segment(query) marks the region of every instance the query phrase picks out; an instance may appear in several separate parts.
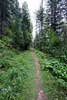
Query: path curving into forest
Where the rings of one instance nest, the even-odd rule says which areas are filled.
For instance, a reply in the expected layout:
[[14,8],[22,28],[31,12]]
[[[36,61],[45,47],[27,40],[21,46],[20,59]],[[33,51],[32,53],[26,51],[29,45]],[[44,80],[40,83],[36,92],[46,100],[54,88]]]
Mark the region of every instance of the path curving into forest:
[[41,78],[40,69],[40,65],[38,61],[38,59],[35,53],[34,49],[30,49],[32,50],[32,55],[35,67],[35,74],[36,78],[35,76],[36,87],[36,91],[37,95],[36,93],[37,98],[36,96],[37,100],[47,100],[46,94],[44,93],[42,89]]

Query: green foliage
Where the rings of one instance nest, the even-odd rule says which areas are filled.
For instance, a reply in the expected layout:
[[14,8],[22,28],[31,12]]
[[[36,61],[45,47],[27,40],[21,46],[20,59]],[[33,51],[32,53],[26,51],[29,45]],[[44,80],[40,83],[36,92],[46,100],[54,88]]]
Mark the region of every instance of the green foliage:
[[30,19],[30,17],[27,4],[26,3],[25,1],[22,7],[22,11],[21,14],[22,12],[21,16],[13,17],[12,22],[11,29],[13,33],[12,36],[12,38],[13,42],[12,40],[13,47],[14,47],[20,50],[25,50],[29,49],[31,43],[32,37],[32,33],[31,35],[32,31],[32,27]]
[[42,87],[45,93],[47,93],[48,99],[49,100],[65,100],[66,99],[65,90],[63,91],[62,87],[61,89],[60,87],[60,83],[58,87],[58,82],[57,81],[49,71],[43,71],[41,72],[42,80],[42,86],[44,87]]
[[[65,9],[64,13],[65,12],[66,15],[66,6],[65,7],[66,0],[63,2],[61,1],[63,0],[54,0],[56,1],[52,0],[48,0],[47,3],[47,8],[45,11],[43,4],[43,3],[42,1],[39,9],[36,13],[36,33],[37,33],[35,38],[34,41],[34,47],[40,50],[40,51],[47,52],[51,54],[56,57],[59,56],[59,57],[65,53],[66,50],[67,52],[66,45],[67,47],[66,43],[67,45],[67,34],[66,36],[67,31],[66,33],[67,29],[66,31],[67,27],[65,26],[67,26],[65,21],[62,19],[66,19],[64,15],[64,17],[62,17],[61,12],[63,12],[64,7]],[[62,2],[62,6],[61,4]]]
[[21,21],[22,19],[21,24],[21,29],[23,33],[24,41],[24,48],[25,50],[28,49],[31,43],[32,37],[32,33],[31,35],[32,31],[32,26],[29,13],[28,6],[26,2],[24,2],[22,8],[22,17]]
[[2,6],[0,10],[1,13],[0,14],[1,15],[0,18],[0,23],[1,21],[0,26],[0,37],[3,37],[3,39],[8,45],[12,47],[12,44],[16,49],[23,50],[21,51],[29,49],[32,39],[32,33],[31,35],[32,31],[32,26],[29,13],[28,6],[26,2],[25,1],[22,7],[22,11],[20,7],[19,8],[19,4],[18,0],[11,0],[13,1],[7,0],[3,2],[2,0],[0,2],[0,3]]
[[49,27],[50,28],[46,27],[44,32],[42,33],[37,34],[34,41],[34,47],[40,50],[40,51],[47,52],[55,56],[59,56],[62,52],[61,52],[59,53],[61,47],[61,51],[62,51],[61,44],[61,42],[56,33],[57,32],[55,32]]
[[6,27],[4,30],[6,34],[6,36],[11,36],[12,32],[10,28]]
[[46,92],[48,96],[48,100],[55,100],[53,99],[61,100],[65,100],[66,99],[67,91],[67,74],[66,76],[67,72],[67,65],[63,63],[62,63],[58,60],[52,57],[51,57],[47,54],[45,54],[41,52],[36,50],[37,51],[35,51],[39,59],[39,62],[41,66],[41,71],[42,83],[44,91]]
[[23,32],[16,32],[14,35],[12,43],[14,45],[12,46],[20,50],[24,50],[24,44],[25,46],[24,41]]
[[[0,40],[0,100],[25,100],[29,99],[30,100],[34,100],[35,98],[35,86],[34,82],[35,84],[34,79],[35,75],[34,74],[34,67],[33,62],[31,58],[31,53],[29,51],[23,52],[24,53],[14,50],[16,49],[11,49],[7,46],[6,46],[4,41],[2,40]],[[33,93],[32,91],[33,89]]]
[[[36,51],[37,54],[39,58],[39,60],[41,65],[41,69],[42,69],[42,71],[49,70],[52,74],[58,80],[58,79],[63,80],[63,82],[61,82],[61,85],[63,87],[63,84],[66,84],[64,85],[64,88],[66,88],[67,89],[67,65],[65,63],[61,63],[60,61],[52,57],[49,57],[49,55],[46,54],[46,55],[44,53],[41,53],[42,52]],[[45,55],[45,56],[44,56]]]
[[49,41],[50,44],[49,45],[57,47],[55,46],[58,46],[60,43],[60,41],[56,33],[56,31],[55,33],[52,29],[48,29],[48,33]]

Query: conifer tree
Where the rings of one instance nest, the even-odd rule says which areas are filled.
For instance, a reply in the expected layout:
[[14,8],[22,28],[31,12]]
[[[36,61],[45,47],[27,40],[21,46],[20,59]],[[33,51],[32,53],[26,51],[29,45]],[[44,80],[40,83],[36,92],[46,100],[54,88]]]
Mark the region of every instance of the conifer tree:
[[26,2],[24,2],[22,8],[22,17],[21,21],[22,19],[21,25],[21,29],[23,33],[24,41],[24,47],[25,49],[29,48],[31,42],[32,34],[31,35],[32,31],[32,26],[31,22],[30,17],[28,6]]

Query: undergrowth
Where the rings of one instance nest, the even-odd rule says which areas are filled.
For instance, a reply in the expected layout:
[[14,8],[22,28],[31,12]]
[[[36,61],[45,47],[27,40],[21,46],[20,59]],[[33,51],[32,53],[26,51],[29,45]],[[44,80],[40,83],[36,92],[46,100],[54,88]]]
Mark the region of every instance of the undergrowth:
[[14,49],[12,49],[6,46],[4,42],[1,39],[0,41],[0,100],[35,100],[35,91],[34,76],[35,78],[34,71],[34,67],[33,62],[31,58],[32,58],[31,56],[31,52],[29,51],[21,52]]
[[67,65],[64,63],[62,63],[58,60],[52,57],[51,57],[47,54],[45,54],[41,52],[36,50],[37,51],[35,51],[39,59],[39,60],[41,67],[42,81],[44,90],[45,90],[48,96],[49,100],[66,100],[67,90]]

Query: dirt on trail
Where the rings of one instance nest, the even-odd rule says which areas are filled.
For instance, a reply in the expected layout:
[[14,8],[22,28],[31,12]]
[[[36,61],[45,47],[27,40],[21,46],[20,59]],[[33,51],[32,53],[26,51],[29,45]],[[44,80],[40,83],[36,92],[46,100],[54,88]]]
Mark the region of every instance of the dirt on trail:
[[40,65],[38,61],[38,59],[34,51],[34,49],[32,49],[32,56],[34,61],[35,69],[35,74],[36,78],[35,76],[36,87],[36,91],[37,95],[36,93],[37,97],[37,100],[47,100],[47,96],[46,95],[43,91],[41,87],[42,85],[41,84],[41,80],[40,69]]

